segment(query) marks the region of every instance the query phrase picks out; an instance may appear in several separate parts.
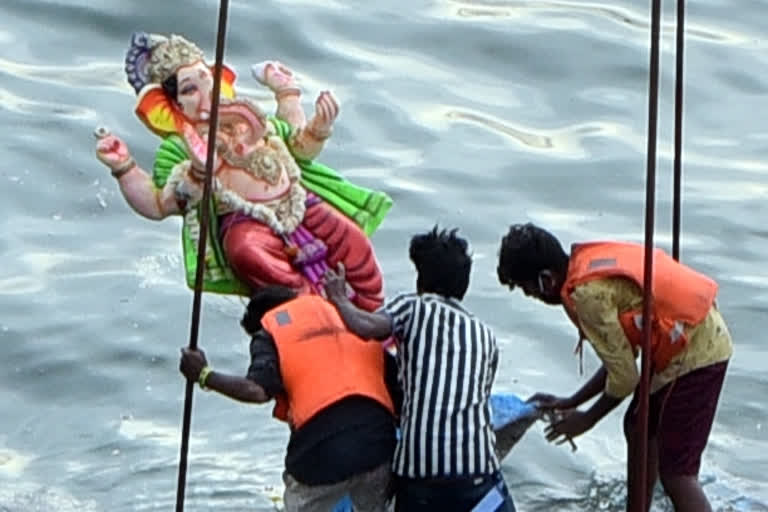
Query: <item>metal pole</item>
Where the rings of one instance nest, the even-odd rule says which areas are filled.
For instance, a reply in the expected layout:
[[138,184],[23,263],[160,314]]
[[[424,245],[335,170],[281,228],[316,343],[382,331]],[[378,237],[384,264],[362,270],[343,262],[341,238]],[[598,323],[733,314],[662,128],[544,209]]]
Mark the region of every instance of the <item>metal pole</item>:
[[629,451],[637,457],[633,462],[639,464],[637,475],[631,482],[634,488],[630,489],[631,509],[634,512],[645,512],[647,507],[647,472],[649,385],[650,381],[651,315],[653,297],[652,292],[655,208],[656,164],[659,76],[659,44],[661,9],[661,0],[652,0],[651,21],[651,37],[648,116],[647,163],[645,214],[645,236],[643,316],[642,320],[643,336],[641,378],[638,392],[639,400],[636,429],[633,438],[634,447]]
[[[193,306],[189,344],[189,349],[196,349],[198,340],[206,246],[209,224],[210,210],[209,206],[211,193],[214,157],[221,89],[221,80],[229,0],[220,0],[215,62],[213,75],[214,79],[206,160],[204,185],[201,206],[200,237],[199,237]],[[192,380],[187,380],[186,385],[178,479],[176,503],[176,512],[183,512],[184,505],[187,465],[187,458],[189,441],[194,384]]]
[[681,202],[682,160],[683,129],[682,124],[683,120],[684,64],[684,34],[685,0],[677,0],[676,54],[675,113],[674,169],[673,204],[673,245],[672,254],[674,259],[679,261],[680,257]]

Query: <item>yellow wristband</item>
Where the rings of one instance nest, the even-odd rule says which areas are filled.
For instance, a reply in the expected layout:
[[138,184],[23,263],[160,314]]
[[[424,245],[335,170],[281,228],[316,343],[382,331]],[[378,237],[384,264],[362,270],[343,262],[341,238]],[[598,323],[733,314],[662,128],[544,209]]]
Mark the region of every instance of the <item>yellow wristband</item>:
[[205,390],[207,389],[206,386],[206,382],[209,375],[212,371],[212,370],[209,366],[205,366],[201,371],[199,375],[198,382],[201,388]]

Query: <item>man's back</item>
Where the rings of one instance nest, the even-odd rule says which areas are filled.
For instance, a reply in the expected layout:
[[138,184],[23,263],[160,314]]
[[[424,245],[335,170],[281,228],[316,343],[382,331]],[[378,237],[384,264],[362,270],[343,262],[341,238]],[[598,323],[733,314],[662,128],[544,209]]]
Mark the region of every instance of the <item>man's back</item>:
[[[626,278],[612,277],[592,281],[576,288],[572,294],[580,313],[581,326],[606,367],[612,370],[609,374],[609,388],[618,396],[627,395],[633,391],[639,379],[635,353],[618,323],[617,315],[629,310],[637,310],[642,307],[643,295],[639,286]],[[686,328],[688,343],[685,349],[671,361],[667,367],[652,374],[651,393],[655,392],[681,376],[700,368],[729,359],[733,350],[731,337],[726,324],[717,308],[713,306],[705,319],[700,324]]]
[[285,393],[278,395],[274,413],[277,418],[290,422],[293,428],[299,428],[320,410],[347,396],[362,395],[377,401],[393,413],[393,405],[384,381],[385,365],[384,353],[378,344],[367,342],[347,329],[335,308],[324,299],[316,296],[301,296],[265,313],[261,321],[262,326],[273,338],[280,362],[280,372]]
[[493,450],[495,439],[492,428],[489,398],[498,362],[498,352],[493,331],[462,307],[458,301],[431,294],[401,294],[387,303],[384,311],[392,318],[393,334],[398,341],[398,353],[404,397],[401,422],[402,440],[395,452],[394,471],[399,475],[414,478],[451,477],[494,473],[500,467]]
[[491,510],[515,511],[494,451],[495,437],[491,423],[490,393],[498,362],[498,352],[492,331],[459,304],[469,288],[472,260],[468,241],[457,235],[457,229],[439,230],[436,225],[430,232],[413,235],[407,252],[416,269],[416,293],[398,295],[375,313],[362,311],[351,303],[346,292],[344,268],[326,274],[325,290],[329,300],[335,304],[348,328],[363,338],[383,340],[393,336],[398,342],[400,374],[404,397],[401,418],[401,438],[396,449],[393,469],[397,476],[396,507],[401,510],[440,510],[444,512],[464,512],[480,505]]
[[254,334],[251,345],[252,365],[249,377],[260,382],[276,399],[274,416],[290,423],[292,432],[286,456],[286,467],[289,473],[304,483],[314,485],[334,482],[389,460],[394,443],[394,421],[391,402],[384,380],[384,355],[380,347],[357,338],[346,330],[335,309],[322,298],[302,296],[266,312],[261,321],[263,329]]

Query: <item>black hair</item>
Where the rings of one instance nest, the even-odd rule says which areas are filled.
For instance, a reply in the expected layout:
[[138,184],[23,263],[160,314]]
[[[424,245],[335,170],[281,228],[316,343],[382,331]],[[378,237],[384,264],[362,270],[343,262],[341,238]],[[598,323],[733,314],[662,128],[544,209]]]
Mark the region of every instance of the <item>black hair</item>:
[[259,288],[252,296],[240,323],[243,328],[248,334],[252,336],[262,328],[261,321],[265,313],[274,308],[297,297],[297,292],[289,287],[274,285]]
[[472,263],[472,257],[468,252],[468,241],[456,235],[457,229],[437,231],[439,226],[435,226],[432,231],[426,233],[413,236],[410,243],[409,255],[417,270],[417,288],[420,293],[431,293],[462,300],[468,288]]
[[167,97],[171,99],[173,102],[177,102],[178,90],[178,81],[177,76],[178,75],[174,74],[162,81],[161,86]]
[[551,233],[529,222],[525,224],[517,224],[511,225],[508,232],[501,241],[497,271],[499,281],[503,284],[511,284],[515,285],[536,280],[541,270],[549,270],[564,274],[567,270],[569,257],[556,237]]

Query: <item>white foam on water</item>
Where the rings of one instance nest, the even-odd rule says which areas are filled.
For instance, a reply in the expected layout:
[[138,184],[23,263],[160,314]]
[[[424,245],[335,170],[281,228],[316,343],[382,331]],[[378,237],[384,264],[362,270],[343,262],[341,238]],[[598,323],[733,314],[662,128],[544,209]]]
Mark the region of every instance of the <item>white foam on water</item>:
[[[132,441],[148,441],[159,446],[177,449],[181,438],[181,431],[178,425],[172,426],[149,420],[136,419],[132,417],[121,418],[118,428],[118,433],[125,438]],[[202,437],[190,434],[190,447],[200,447],[207,444],[208,440]]]
[[90,500],[82,501],[59,489],[31,483],[4,484],[0,488],[0,511],[5,512],[102,512],[96,503]]
[[33,457],[7,448],[0,447],[0,475],[8,477],[20,477]]

